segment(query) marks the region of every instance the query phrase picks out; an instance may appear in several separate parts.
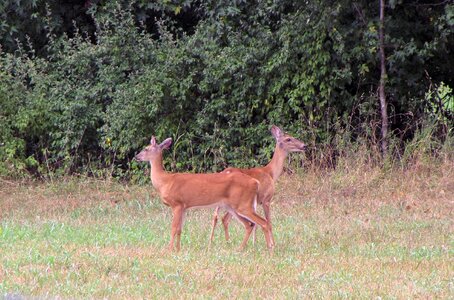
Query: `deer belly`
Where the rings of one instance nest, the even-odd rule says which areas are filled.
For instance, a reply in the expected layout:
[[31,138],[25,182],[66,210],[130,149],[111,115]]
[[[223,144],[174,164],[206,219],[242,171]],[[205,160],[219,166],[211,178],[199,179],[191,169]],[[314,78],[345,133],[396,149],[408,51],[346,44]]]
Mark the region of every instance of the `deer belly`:
[[188,208],[192,208],[190,209],[194,208],[198,209],[201,208],[215,208],[219,206],[223,207],[225,206],[221,203],[220,202],[216,203],[206,204],[195,205]]

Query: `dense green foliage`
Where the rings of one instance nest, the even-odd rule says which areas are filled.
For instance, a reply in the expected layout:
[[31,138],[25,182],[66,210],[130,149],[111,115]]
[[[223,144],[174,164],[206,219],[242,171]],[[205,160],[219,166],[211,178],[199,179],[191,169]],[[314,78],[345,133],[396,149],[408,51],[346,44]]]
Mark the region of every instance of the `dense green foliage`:
[[[374,142],[378,137],[379,110],[376,92],[380,73],[377,53],[378,3],[367,1],[240,1],[165,1],[160,4],[138,1],[131,5],[110,1],[81,1],[67,6],[51,7],[42,1],[6,2],[0,6],[0,15],[4,16],[0,30],[3,35],[0,62],[0,175],[93,173],[108,170],[117,176],[138,174],[140,167],[130,160],[154,133],[160,140],[170,136],[174,138],[172,153],[166,158],[174,170],[219,170],[228,165],[243,166],[261,164],[269,160],[272,150],[271,136],[268,131],[270,124],[280,125],[313,146],[335,144],[339,132],[349,132],[350,143],[364,137]],[[454,71],[454,6],[445,1],[437,4],[421,1],[391,1],[387,8],[386,31],[388,80],[387,89],[390,105],[391,126],[400,148],[418,132],[422,120],[434,122],[444,138],[452,131]]]

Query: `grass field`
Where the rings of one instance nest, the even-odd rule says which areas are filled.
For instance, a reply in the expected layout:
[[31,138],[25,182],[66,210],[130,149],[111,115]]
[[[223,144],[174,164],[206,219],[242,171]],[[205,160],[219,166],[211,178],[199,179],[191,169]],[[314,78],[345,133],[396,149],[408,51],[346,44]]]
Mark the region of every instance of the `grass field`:
[[212,210],[196,210],[188,212],[183,230],[181,253],[173,254],[162,252],[168,243],[171,216],[169,207],[163,206],[151,187],[121,184],[110,181],[74,178],[51,183],[25,183],[2,180],[0,195],[0,295],[75,298],[366,298],[454,298],[454,165],[451,161],[438,165],[415,166],[406,171],[396,170],[385,172],[377,168],[355,167],[329,172],[302,170],[297,174],[281,176],[272,207],[273,225],[277,246],[272,256],[266,251],[263,233],[258,230],[256,246],[250,244],[245,252],[236,251],[244,233],[238,222],[232,222],[231,243],[224,240],[220,226],[216,233],[216,240],[211,250],[207,249]]

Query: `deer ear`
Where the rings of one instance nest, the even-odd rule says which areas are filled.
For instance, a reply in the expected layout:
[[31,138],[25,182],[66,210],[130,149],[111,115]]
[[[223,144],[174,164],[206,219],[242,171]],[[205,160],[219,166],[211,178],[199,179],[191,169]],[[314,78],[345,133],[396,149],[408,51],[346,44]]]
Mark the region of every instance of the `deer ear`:
[[150,141],[150,145],[154,146],[158,143],[156,143],[156,139],[155,136],[152,136],[151,140]]
[[271,130],[271,132],[273,136],[276,140],[281,136],[282,136],[283,132],[280,128],[274,125],[272,125]]
[[164,140],[159,146],[162,150],[170,148],[170,147],[172,143],[172,138],[168,138]]

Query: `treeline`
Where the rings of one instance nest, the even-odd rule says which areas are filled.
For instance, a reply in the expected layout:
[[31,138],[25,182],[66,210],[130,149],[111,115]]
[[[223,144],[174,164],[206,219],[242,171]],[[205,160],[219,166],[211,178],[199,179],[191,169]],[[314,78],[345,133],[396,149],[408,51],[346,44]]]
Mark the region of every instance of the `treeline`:
[[[278,124],[310,145],[307,159],[321,159],[316,149],[329,149],[330,165],[335,164],[335,157],[345,145],[366,144],[374,149],[380,139],[380,110],[377,92],[380,76],[378,49],[378,27],[379,1],[300,1],[280,0],[270,1],[214,0],[149,2],[145,1],[68,1],[60,5],[37,0],[21,1],[6,0],[0,4],[0,40],[0,175],[15,176],[83,173],[98,175],[108,173],[120,177],[141,173],[141,167],[131,160],[133,155],[146,144],[152,133],[159,138],[174,137],[174,143],[167,161],[174,170],[219,170],[228,165],[245,166],[263,164],[270,158],[273,147],[269,124]],[[452,89],[454,85],[454,5],[449,1],[396,1],[387,1],[385,23],[385,42],[387,75],[386,90],[390,128],[390,155],[402,155],[407,143],[429,125],[436,145],[443,144],[452,132],[454,101]]]

